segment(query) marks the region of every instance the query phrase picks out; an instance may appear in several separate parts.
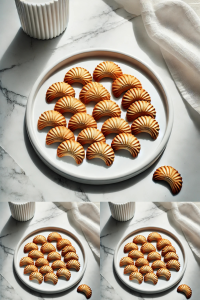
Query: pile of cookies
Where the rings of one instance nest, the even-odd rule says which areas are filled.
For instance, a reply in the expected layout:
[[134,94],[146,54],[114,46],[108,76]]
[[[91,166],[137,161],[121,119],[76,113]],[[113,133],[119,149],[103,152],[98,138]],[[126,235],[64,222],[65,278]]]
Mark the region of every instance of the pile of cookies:
[[[71,69],[65,74],[64,81],[55,83],[50,86],[46,93],[46,99],[49,104],[53,99],[60,98],[55,105],[54,110],[45,111],[39,118],[38,123],[38,129],[41,130],[48,126],[53,127],[48,133],[46,137],[46,145],[59,142],[60,144],[57,149],[57,153],[58,157],[69,156],[73,157],[77,164],[81,164],[85,156],[83,145],[90,144],[87,150],[86,156],[88,160],[96,158],[102,159],[108,167],[114,162],[114,151],[124,149],[130,152],[133,157],[137,156],[141,148],[139,140],[135,137],[138,133],[147,132],[154,140],[157,139],[159,132],[159,124],[155,119],[156,115],[156,111],[151,102],[151,98],[147,91],[142,88],[142,84],[135,76],[127,74],[123,74],[121,69],[118,65],[111,61],[105,61],[97,65],[93,73],[93,80],[91,74],[85,69],[81,67],[75,67]],[[115,97],[119,97],[125,91],[122,101],[122,107],[127,110],[126,116],[127,121],[121,118],[121,110],[119,106],[116,102],[111,100],[111,96],[109,92],[99,81],[106,77],[113,78],[112,88],[112,92]],[[71,85],[78,82],[84,85],[79,95],[79,99],[75,98],[75,91]],[[97,121],[104,116],[110,117],[103,124],[101,131],[97,129]],[[87,114],[86,105],[91,102],[97,103],[94,107],[92,115]],[[110,146],[106,141],[105,137],[111,133],[117,133]],[[62,113],[69,112],[73,114],[68,124],[68,129],[66,120]],[[76,142],[73,131],[77,129],[82,129],[78,136]],[[130,128],[129,122],[133,122]]]

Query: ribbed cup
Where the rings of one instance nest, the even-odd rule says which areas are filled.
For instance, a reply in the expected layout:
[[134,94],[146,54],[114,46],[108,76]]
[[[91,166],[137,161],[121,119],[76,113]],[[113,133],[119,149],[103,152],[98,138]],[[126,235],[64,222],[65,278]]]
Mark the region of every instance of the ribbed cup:
[[59,35],[64,31],[67,26],[68,21],[69,17],[69,0],[58,0],[46,1],[46,3],[38,3],[33,1],[21,0],[15,0],[16,5],[21,24],[23,31],[33,38],[42,39],[50,39],[55,37]]
[[9,201],[10,212],[11,210],[12,217],[18,221],[27,221],[31,219],[34,215],[35,211],[35,202],[18,203],[10,202]]
[[111,202],[109,202],[109,205],[112,217],[117,220],[120,221],[127,221],[133,217],[135,212],[135,202],[120,203],[118,204]]

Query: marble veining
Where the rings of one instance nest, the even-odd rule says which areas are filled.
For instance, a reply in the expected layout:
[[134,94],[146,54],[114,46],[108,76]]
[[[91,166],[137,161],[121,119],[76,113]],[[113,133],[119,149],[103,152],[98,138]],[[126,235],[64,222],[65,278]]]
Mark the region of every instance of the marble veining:
[[18,295],[14,289],[4,277],[0,274],[0,283],[1,289],[0,293],[1,299],[12,300],[22,300],[22,298]]

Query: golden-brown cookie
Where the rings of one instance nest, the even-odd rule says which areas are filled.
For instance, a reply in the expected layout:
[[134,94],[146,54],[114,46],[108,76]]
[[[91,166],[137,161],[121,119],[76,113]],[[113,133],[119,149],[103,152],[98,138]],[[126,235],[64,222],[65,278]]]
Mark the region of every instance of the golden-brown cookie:
[[163,180],[167,182],[170,186],[173,194],[178,194],[180,191],[181,190],[183,181],[181,176],[177,170],[170,166],[164,166],[160,167],[155,171],[153,175],[153,179],[156,181],[159,180]]
[[105,136],[111,133],[119,133],[117,134],[123,133],[127,133],[131,134],[131,130],[129,124],[123,119],[119,117],[112,117],[114,118],[110,118],[103,123],[101,131],[103,132],[104,136]]
[[121,94],[122,93],[132,88],[142,88],[141,82],[135,77],[131,75],[125,74],[123,74],[123,75],[119,77],[115,80],[113,82],[112,87],[112,91],[115,97],[119,97]]
[[47,133],[46,140],[46,144],[49,145],[58,142],[58,143],[62,143],[63,141],[70,140],[75,140],[75,138],[73,132],[69,129],[63,126],[57,126],[57,127],[50,129],[51,130]]
[[93,77],[95,81],[99,82],[102,79],[106,77],[110,78],[115,79],[123,75],[121,68],[115,63],[111,61],[105,61],[99,64],[98,64],[93,73]]
[[53,262],[51,266],[53,270],[55,269],[66,268],[66,266],[64,262],[60,260],[57,260]]
[[32,250],[38,250],[38,246],[34,243],[31,242],[31,243],[26,244],[24,247],[24,253],[26,253]]
[[38,244],[43,244],[47,242],[46,238],[42,235],[37,235],[35,238],[34,236],[33,243]]
[[90,82],[92,82],[92,77],[88,70],[84,69],[86,68],[78,67],[73,67],[75,68],[71,68],[65,75],[64,82],[69,83],[67,84],[80,83],[84,85],[85,85]]
[[168,252],[164,257],[164,262],[167,262],[171,260],[179,260],[179,259],[178,255],[174,252]]
[[131,128],[132,132],[135,135],[144,132],[148,133],[154,140],[157,139],[157,138],[159,134],[159,130],[160,130],[158,122],[154,119],[148,116],[142,116],[133,121]]
[[138,272],[138,268],[134,265],[127,265],[124,269],[124,274],[128,274],[134,272]]
[[86,104],[90,103],[91,102],[95,102],[97,103],[104,100],[109,100],[111,96],[107,89],[103,86],[99,85],[95,85],[86,91],[83,102]]
[[71,272],[66,268],[60,268],[57,272],[56,274],[58,278],[61,277],[66,277],[64,278],[68,281],[69,280],[71,276]]
[[79,260],[79,259],[78,255],[74,252],[70,252],[66,253],[66,255],[64,257],[64,261],[67,262],[70,260]]
[[63,142],[59,145],[59,146],[57,150],[57,156],[61,158],[61,157],[65,156],[69,156],[73,158],[77,164],[81,164],[85,156],[85,152],[83,147],[80,143],[73,140],[67,140]]
[[154,285],[156,285],[158,281],[158,278],[156,274],[152,273],[147,273],[144,277],[144,282],[149,281],[153,282]]
[[62,114],[58,112],[53,110],[48,110],[50,111],[46,111],[40,115],[38,122],[38,129],[41,130],[46,127],[52,127],[61,126],[65,126],[66,128],[66,120]]
[[159,251],[163,249],[165,247],[171,245],[171,242],[167,239],[162,239],[158,241],[157,244],[157,248]]
[[90,160],[96,158],[102,159],[105,163],[108,166],[112,165],[115,156],[112,147],[104,142],[96,142],[92,144],[88,147],[86,154],[87,159]]
[[155,251],[151,252],[150,252],[147,257],[147,259],[149,262],[155,260],[161,260],[161,256],[160,253],[159,253]]
[[124,95],[122,99],[122,105],[124,109],[128,109],[130,105],[136,101],[140,101],[141,100],[146,101],[150,103],[151,101],[150,95],[149,95],[147,91],[141,88],[135,88],[128,90]]
[[47,242],[48,243],[43,244],[40,250],[41,250],[42,253],[49,253],[53,251],[56,251],[56,249],[52,244]]
[[55,260],[61,260],[61,256],[60,253],[56,252],[57,251],[53,251],[49,253],[47,257],[47,259],[49,262]]
[[153,251],[156,251],[156,249],[153,244],[147,242],[143,244],[140,250],[142,253],[149,253]]
[[82,129],[91,127],[92,128],[97,128],[97,124],[93,117],[91,115],[84,113],[78,113],[74,115],[73,115],[69,121],[68,126],[69,129],[73,131],[77,129]]
[[91,288],[87,285],[86,284],[82,284],[77,288],[77,292],[79,292],[80,294],[80,292],[84,293],[87,299],[91,298],[92,292]]
[[120,264],[119,263],[120,267],[128,265],[134,265],[134,262],[132,258],[128,257],[123,257],[122,259],[121,257]]
[[139,152],[141,148],[139,140],[134,136],[132,134],[126,133],[122,133],[118,135],[113,139],[111,146],[113,149],[115,151],[123,149],[129,151],[133,157],[137,157]]
[[153,232],[149,234],[147,238],[148,243],[149,242],[156,241],[157,242],[162,239],[162,237],[159,233],[155,232]]
[[160,260],[157,260],[153,262],[151,266],[153,270],[155,269],[166,268],[166,266],[164,262]]
[[50,266],[46,265],[45,265],[41,267],[39,271],[39,272],[43,275],[47,273],[53,273],[54,272],[52,268]]
[[71,114],[82,113],[86,113],[86,108],[84,104],[79,100],[71,96],[66,96],[68,97],[64,97],[58,100],[55,105],[54,110],[60,112],[62,114],[68,112],[73,113]]
[[182,293],[184,293],[187,299],[191,298],[192,294],[192,290],[191,289],[188,285],[184,284],[180,285],[177,289],[177,292]]
[[139,272],[132,272],[129,277],[129,280],[137,280],[139,284],[141,284],[143,280],[143,275]]
[[66,96],[70,96],[74,97],[75,96],[75,92],[73,88],[67,83],[63,82],[58,82],[53,84],[48,88],[48,89],[46,93],[46,99],[48,103],[52,102],[54,98],[60,98]]
[[131,243],[127,243],[124,247],[124,253],[126,253],[132,250],[138,250],[138,246],[134,243],[133,242]]
[[33,272],[38,272],[38,268],[34,265],[27,265],[24,269],[24,274],[29,274]]
[[40,267],[44,266],[45,265],[49,265],[49,263],[47,259],[43,258],[38,258],[35,263],[35,266]]
[[139,271],[139,272],[143,275],[147,273],[153,273],[154,272],[152,268],[150,266],[146,265],[145,265],[141,267]]
[[176,249],[171,245],[167,246],[162,249],[162,256],[165,256],[168,252],[172,252],[176,253]]
[[95,105],[94,109],[92,114],[95,120],[99,120],[100,118],[105,116],[114,117],[121,117],[121,110],[117,103],[111,100],[103,100],[105,101],[101,101]]
[[44,282],[50,281],[53,282],[54,285],[56,285],[58,281],[58,279],[57,275],[51,272],[52,273],[47,273],[44,277]]
[[57,245],[57,249],[60,251],[61,250],[66,246],[72,245],[71,244],[71,242],[67,239],[63,239],[59,241],[58,241]]
[[180,269],[180,262],[174,259],[170,260],[169,260],[166,265],[166,268],[169,269],[174,269],[178,272]]
[[95,128],[84,128],[79,134],[77,138],[77,143],[78,141],[81,145],[90,144],[97,142],[106,142],[106,140],[102,132],[99,130]]
[[57,242],[62,239],[62,237],[59,233],[55,232],[53,232],[49,234],[47,238],[47,240],[50,244],[52,241],[56,241]]
[[133,242],[133,243],[138,244],[143,244],[147,242],[146,238],[142,235],[138,235],[134,237]]
[[143,258],[138,258],[135,263],[136,268],[137,267],[141,267],[145,265],[149,265],[149,263],[147,259]]
[[76,253],[76,249],[71,245],[69,246],[67,246],[62,249],[62,256],[65,256],[68,252],[72,252]]
[[133,259],[144,258],[144,254],[141,252],[137,250],[131,250],[128,254],[128,256],[132,258]]
[[67,262],[66,267],[68,269],[75,269],[77,271],[81,270],[80,269],[80,263],[76,260],[71,260]]
[[138,117],[145,116],[149,116],[153,118],[155,118],[156,114],[156,111],[152,104],[146,101],[137,101],[135,102],[129,106],[126,116],[128,121],[130,122],[138,118]]
[[103,85],[97,82],[91,82],[89,83],[84,86],[83,87],[79,95],[79,99],[83,102],[85,101],[85,95],[87,91],[95,86],[103,87]]
[[28,256],[34,259],[43,258],[44,258],[44,254],[41,252],[37,250],[33,250],[29,252]]
[[157,277],[161,277],[161,276],[166,278],[167,282],[169,280],[171,276],[171,272],[166,268],[160,268],[157,272],[157,274],[156,272]]
[[29,280],[33,281],[31,280],[37,280],[39,284],[41,284],[43,280],[43,275],[39,272],[32,272],[29,277]]

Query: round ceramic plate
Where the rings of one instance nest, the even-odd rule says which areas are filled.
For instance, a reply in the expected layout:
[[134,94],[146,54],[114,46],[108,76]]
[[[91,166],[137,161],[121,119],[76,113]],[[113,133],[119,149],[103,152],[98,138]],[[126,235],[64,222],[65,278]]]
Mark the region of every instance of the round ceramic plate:
[[[22,281],[22,282],[30,288],[38,292],[49,294],[57,293],[62,292],[71,288],[80,281],[85,271],[87,263],[87,259],[86,254],[81,241],[72,233],[69,231],[61,228],[55,227],[44,227],[31,232],[21,239],[16,248],[14,258],[14,265],[16,272],[18,276]],[[24,253],[24,247],[27,243],[32,242],[34,237],[39,234],[44,236],[47,238],[51,232],[57,232],[61,234],[62,238],[65,238],[69,240],[75,248],[76,252],[79,257],[80,266],[80,270],[78,272],[74,269],[70,269],[71,277],[68,282],[64,277],[60,277],[56,285],[49,281],[45,282],[43,281],[40,285],[36,280],[30,281],[29,278],[29,274],[23,274],[25,266],[21,268],[19,265],[21,258],[28,256],[28,253]],[[56,247],[56,241],[52,242],[52,244]],[[42,245],[38,245],[39,251]],[[44,257],[47,258],[47,254],[44,254]],[[52,262],[48,263],[51,267]],[[55,250],[58,252],[61,254],[61,251]],[[64,261],[64,257],[62,257],[61,260]],[[57,269],[53,272],[56,273]],[[36,261],[34,258],[34,262]]]
[[[121,281],[130,288],[138,292],[148,294],[153,294],[162,292],[167,290],[171,288],[178,283],[181,279],[185,271],[187,263],[187,259],[185,251],[183,246],[180,240],[172,233],[162,228],[158,227],[143,227],[145,228],[138,229],[130,233],[121,239],[116,248],[114,256],[114,266],[117,274]],[[136,280],[130,281],[129,278],[129,274],[124,274],[124,270],[125,266],[120,268],[119,263],[122,257],[128,256],[128,253],[124,253],[124,247],[127,243],[132,242],[134,237],[139,234],[143,235],[147,238],[151,232],[157,232],[161,234],[163,239],[164,238],[168,239],[175,248],[176,252],[179,257],[179,261],[181,266],[179,272],[175,271],[175,269],[170,269],[171,277],[168,282],[164,277],[160,277],[157,284],[155,286],[151,281],[145,282],[143,281],[140,285]],[[156,247],[156,241],[151,243]],[[142,245],[138,245],[139,251]],[[163,256],[161,256],[161,260],[164,261]],[[147,254],[144,254],[144,257],[147,258]],[[151,267],[152,262],[148,263]],[[161,251],[155,250],[158,252],[161,254]],[[157,269],[153,272],[156,273]]]
[[[42,73],[34,85],[28,100],[26,115],[26,122],[28,134],[31,142],[35,150],[42,160],[52,169],[59,174],[63,176],[81,183],[94,184],[107,184],[122,181],[138,174],[142,172],[154,163],[161,154],[165,148],[171,132],[173,121],[173,110],[169,95],[164,86],[161,80],[149,66],[132,56],[122,53],[109,50],[90,50],[81,52],[65,58],[53,65]],[[114,163],[108,168],[103,161],[99,159],[87,160],[86,158],[81,165],[77,165],[71,157],[57,158],[57,152],[58,142],[47,147],[45,140],[50,127],[45,128],[39,131],[37,127],[39,116],[44,112],[48,110],[53,110],[57,99],[49,104],[45,101],[46,92],[50,85],[56,82],[63,81],[66,72],[73,67],[81,67],[86,68],[92,75],[96,66],[101,62],[107,60],[111,60],[118,64],[121,68],[124,74],[130,74],[136,76],[141,82],[144,89],[151,95],[152,103],[156,110],[156,119],[159,123],[160,129],[158,138],[154,140],[146,133],[137,134],[137,137],[141,144],[141,150],[137,158],[133,158],[128,151],[122,150],[116,151]],[[108,90],[111,94],[111,99],[115,101],[121,107],[122,113],[122,118],[126,119],[126,110],[123,109],[121,104],[122,96],[116,99],[112,94],[112,79],[106,78],[100,81]],[[79,99],[79,94],[82,88],[82,84],[73,84],[76,93],[75,97]],[[87,113],[91,114],[96,103],[92,102],[86,105]],[[111,134],[106,137],[106,142],[111,145],[112,140],[116,135]],[[107,118],[103,117],[97,122],[99,130]],[[68,124],[69,119],[73,115],[68,112],[65,116]],[[80,130],[75,130],[76,138]],[[85,145],[85,151],[89,145]]]

